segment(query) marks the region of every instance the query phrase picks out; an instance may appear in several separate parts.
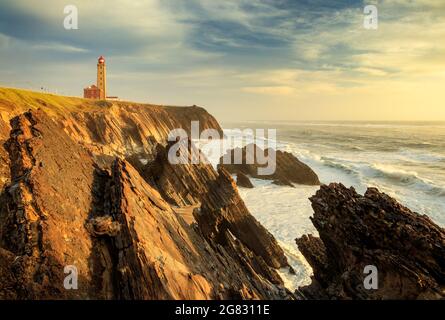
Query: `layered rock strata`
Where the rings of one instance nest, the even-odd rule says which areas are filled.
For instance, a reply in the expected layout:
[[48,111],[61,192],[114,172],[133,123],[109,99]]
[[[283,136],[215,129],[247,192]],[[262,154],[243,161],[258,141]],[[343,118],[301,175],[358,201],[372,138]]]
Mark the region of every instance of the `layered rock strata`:
[[[66,128],[66,124],[42,111],[29,111],[12,119],[10,135],[5,144],[10,174],[10,180],[1,192],[0,218],[0,298],[5,299],[292,299],[294,295],[285,289],[276,268],[288,265],[285,256],[273,237],[251,216],[238,194],[235,184],[228,173],[222,170],[217,172],[209,165],[172,165],[164,161],[168,147],[152,140],[153,154],[143,149],[150,170],[144,170],[139,153],[127,156],[128,161],[113,154],[103,158],[97,149],[77,140]],[[74,266],[78,275],[78,290],[66,289],[65,277]],[[131,160],[142,165],[136,168],[131,165]]]
[[[347,188],[340,184],[330,184],[329,186],[323,185],[316,195],[310,198],[314,212],[312,221],[319,234],[319,238],[308,235],[296,240],[300,250],[313,268],[314,274],[311,285],[298,289],[303,297],[311,299],[445,299],[445,230],[434,223],[427,216],[418,214],[399,204],[396,200],[374,188],[369,188],[363,197],[352,188]],[[372,274],[370,270],[365,270],[366,265],[375,267],[378,282],[376,286],[370,286],[365,277]]]

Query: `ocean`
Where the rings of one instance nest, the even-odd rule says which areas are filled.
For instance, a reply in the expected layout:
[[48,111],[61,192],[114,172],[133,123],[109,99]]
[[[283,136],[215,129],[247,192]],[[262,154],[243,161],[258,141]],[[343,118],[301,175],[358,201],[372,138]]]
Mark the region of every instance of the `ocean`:
[[[290,152],[316,172],[322,183],[340,182],[347,186],[354,186],[359,193],[363,194],[367,187],[375,187],[393,197],[408,208],[421,214],[426,214],[439,225],[445,226],[445,122],[277,122],[266,121],[258,122],[249,121],[240,123],[230,122],[222,123],[225,135],[243,144],[254,142],[254,137],[250,140],[242,137],[235,129],[277,129],[276,141],[277,149]],[[311,269],[299,251],[295,243],[296,238],[308,233],[318,234],[309,219],[313,212],[308,198],[316,192],[319,187],[295,185],[296,187],[277,186],[268,181],[252,179],[255,189],[239,188],[240,194],[251,212],[276,238],[284,250],[297,275],[292,275],[286,270],[281,270],[281,274],[287,286],[291,289],[310,283]],[[215,154],[208,157],[215,166],[219,157]]]

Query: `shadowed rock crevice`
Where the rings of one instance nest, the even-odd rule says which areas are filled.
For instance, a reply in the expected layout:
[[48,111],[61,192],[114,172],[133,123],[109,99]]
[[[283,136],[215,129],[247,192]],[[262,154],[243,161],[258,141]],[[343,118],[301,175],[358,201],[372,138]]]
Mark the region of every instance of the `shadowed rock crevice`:
[[119,295],[117,291],[118,286],[117,273],[116,267],[118,258],[113,249],[112,237],[119,233],[120,225],[116,223],[111,215],[110,200],[111,177],[108,171],[97,168],[95,168],[92,189],[92,200],[90,212],[84,226],[91,236],[92,246],[91,253],[88,260],[90,269],[94,271],[92,281],[97,292],[91,294],[93,295],[100,291],[100,296],[104,299],[117,299]]

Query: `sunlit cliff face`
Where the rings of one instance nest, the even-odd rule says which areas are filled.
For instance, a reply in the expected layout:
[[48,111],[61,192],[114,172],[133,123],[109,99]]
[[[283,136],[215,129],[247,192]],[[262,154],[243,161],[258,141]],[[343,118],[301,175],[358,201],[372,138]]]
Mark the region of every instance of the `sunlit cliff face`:
[[85,1],[78,3],[78,29],[68,30],[64,28],[64,5],[54,0],[35,2],[5,0],[0,5],[0,85],[36,89],[44,87],[51,91],[71,95],[81,95],[82,89],[95,76],[94,59],[101,54],[107,57],[109,90],[125,99],[158,103],[188,105],[196,104],[203,105],[220,119],[333,120],[445,120],[444,100],[445,66],[445,2],[431,0],[406,1],[394,0],[374,1],[378,12],[378,28],[370,29],[364,28],[364,1],[272,1],[258,0],[208,1],[204,0],[132,1]]

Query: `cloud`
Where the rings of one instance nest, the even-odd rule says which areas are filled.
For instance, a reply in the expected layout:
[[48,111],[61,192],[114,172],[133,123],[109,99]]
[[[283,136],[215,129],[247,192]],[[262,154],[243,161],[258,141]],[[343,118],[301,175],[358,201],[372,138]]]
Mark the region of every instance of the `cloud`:
[[[407,88],[422,81],[444,81],[445,25],[443,18],[445,7],[444,1],[424,0],[413,1],[391,0],[373,1],[379,9],[379,30],[373,31],[363,29],[363,0],[228,0],[222,1],[200,0],[75,0],[70,2],[79,8],[79,30],[68,31],[63,28],[63,2],[52,0],[31,1],[21,0],[3,0],[0,5],[0,67],[2,71],[0,82],[46,82],[54,86],[61,86],[72,95],[81,93],[82,86],[94,81],[95,58],[99,55],[105,55],[109,64],[109,84],[117,94],[132,100],[154,99],[165,103],[198,100],[218,109],[225,102],[248,101],[253,104],[268,106],[271,98],[283,99],[290,107],[305,98],[318,101],[333,96],[346,98],[359,92],[367,96],[375,91],[384,92],[388,87]],[[65,71],[69,76],[57,82],[57,74]]]
[[89,51],[85,49],[72,46],[58,43],[41,43],[43,44],[38,44],[32,45],[31,49],[36,50],[58,51],[65,52],[72,52],[77,53],[75,52],[82,53],[87,52]]
[[288,95],[294,93],[294,89],[293,87],[283,86],[260,86],[256,87],[248,87],[242,88],[242,91],[250,93],[260,94],[277,95]]

